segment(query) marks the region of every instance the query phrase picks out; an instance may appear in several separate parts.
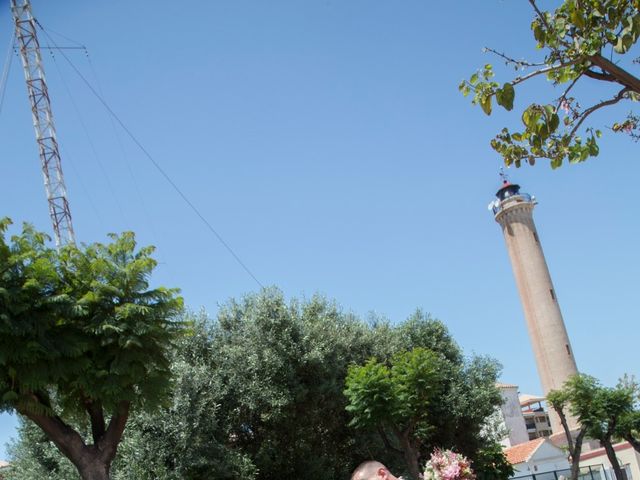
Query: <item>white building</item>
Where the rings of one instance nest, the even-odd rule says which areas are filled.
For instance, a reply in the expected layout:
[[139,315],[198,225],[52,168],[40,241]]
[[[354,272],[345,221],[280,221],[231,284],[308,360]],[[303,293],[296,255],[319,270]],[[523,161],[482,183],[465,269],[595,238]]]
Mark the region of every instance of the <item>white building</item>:
[[[621,467],[627,476],[627,480],[640,480],[640,454],[626,441],[613,445],[616,456]],[[615,479],[615,475],[604,448],[597,448],[581,454],[580,461],[580,467],[596,466],[603,465],[608,479]]]
[[514,468],[514,473],[513,477],[517,477],[534,474],[539,475],[549,472],[562,471],[570,469],[570,464],[567,458],[567,454],[560,448],[552,444],[548,439],[543,438],[540,438],[505,449],[504,453]]
[[541,396],[525,394],[519,395],[517,384],[496,383],[503,400],[499,413],[502,426],[507,433],[505,437],[501,440],[501,444],[506,448],[521,444],[542,437],[546,438],[552,435],[551,425],[548,411],[543,403],[546,399]]
[[549,414],[543,403],[546,399],[541,396],[525,394],[519,396],[520,404],[529,440],[544,437],[548,437],[555,433],[564,433],[564,431],[556,432],[552,432]]
[[527,442],[529,439],[518,395],[518,389],[517,385],[501,383],[496,384],[499,390],[503,400],[500,410],[503,424],[508,434],[501,442],[504,448],[510,447]]

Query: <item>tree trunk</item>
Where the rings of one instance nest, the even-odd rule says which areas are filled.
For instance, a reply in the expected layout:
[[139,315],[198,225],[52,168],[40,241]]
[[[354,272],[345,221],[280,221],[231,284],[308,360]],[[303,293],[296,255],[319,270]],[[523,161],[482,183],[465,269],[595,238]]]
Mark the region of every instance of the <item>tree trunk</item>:
[[110,480],[109,469],[110,471],[110,465],[101,462],[98,458],[94,458],[81,465],[77,466],[79,472],[82,480]]
[[640,452],[640,441],[634,437],[630,434],[629,435],[625,435],[625,441],[626,439],[639,454]]
[[83,480],[109,480],[109,470],[117,445],[104,445],[114,452],[113,457],[105,448],[101,449],[95,445],[86,445],[78,433],[73,430],[58,417],[50,417],[27,412],[26,415],[43,430],[64,456],[72,462]]
[[92,416],[92,427],[95,441],[95,445],[87,445],[79,434],[58,416],[50,416],[27,410],[19,411],[39,426],[60,451],[64,455],[74,464],[83,480],[109,480],[109,474],[111,463],[115,457],[118,445],[122,437],[129,414],[130,404],[126,401],[121,401],[110,420],[109,425],[105,431],[97,422],[94,426],[94,416]]
[[607,440],[602,441],[604,447],[608,458],[612,466],[617,480],[625,480],[625,478],[617,458],[610,438],[605,439]]
[[581,452],[583,441],[586,431],[586,427],[581,427],[581,428],[573,444],[573,448],[570,453],[571,457],[571,480],[577,480],[580,472],[580,460]]
[[403,453],[404,458],[410,475],[412,480],[418,480],[420,475],[420,471],[418,461],[418,453],[415,449],[411,444],[409,440],[407,435],[402,435],[399,439]]
[[566,437],[571,463],[571,480],[578,480],[580,469],[579,464],[583,440],[586,433],[586,428],[582,425],[575,439],[573,437],[567,421],[566,415],[563,408],[564,404],[560,405],[552,405],[552,406],[559,416]]

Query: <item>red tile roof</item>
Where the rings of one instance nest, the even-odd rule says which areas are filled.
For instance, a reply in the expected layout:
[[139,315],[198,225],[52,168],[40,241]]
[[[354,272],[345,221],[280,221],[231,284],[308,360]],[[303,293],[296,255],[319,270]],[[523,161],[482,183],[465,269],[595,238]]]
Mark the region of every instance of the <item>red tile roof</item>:
[[534,440],[508,448],[504,452],[508,461],[513,465],[515,465],[527,461],[537,449],[545,440],[544,438],[539,438]]

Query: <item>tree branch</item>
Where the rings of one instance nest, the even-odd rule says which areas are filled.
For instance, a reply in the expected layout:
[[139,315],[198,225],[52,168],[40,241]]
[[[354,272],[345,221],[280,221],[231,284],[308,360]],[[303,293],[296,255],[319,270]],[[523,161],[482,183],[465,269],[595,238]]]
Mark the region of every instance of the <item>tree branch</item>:
[[571,480],[578,480],[580,468],[580,459],[582,448],[584,438],[586,433],[587,427],[582,425],[577,436],[576,436],[574,449],[570,452],[571,458]]
[[[582,75],[582,73],[576,77],[567,88],[563,93],[561,97],[558,100],[558,106],[556,109],[557,111],[563,101],[567,101],[566,100],[567,95],[570,91],[575,85]],[[575,111],[573,108],[571,110]]]
[[504,53],[499,52],[492,48],[488,47],[484,47],[485,51],[492,53],[502,58],[507,62],[527,67],[540,67],[546,65],[546,62],[534,63],[523,60],[517,60],[508,56]]
[[629,434],[625,435],[624,436],[625,440],[627,440],[632,446],[636,451],[640,453],[640,440],[636,439],[633,435]]
[[565,434],[567,438],[567,445],[571,456],[573,457],[574,453],[574,446],[573,441],[564,410],[562,407],[556,409],[554,405],[553,407],[557,413],[563,427]]
[[594,71],[589,69],[587,69],[582,73],[586,76],[597,80],[604,81],[613,82],[617,82],[617,79],[613,76],[609,74],[597,72]]
[[625,87],[614,97],[611,99],[597,104],[587,109],[582,113],[580,118],[569,134],[570,137],[573,137],[577,130],[587,117],[597,110],[606,106],[612,105],[617,103],[624,98],[624,95],[632,89]]
[[407,435],[411,434],[415,427],[417,423],[418,418],[414,416],[414,417],[410,419],[409,423],[406,428],[403,432],[403,435]]
[[[33,412],[31,409],[20,408],[18,412],[32,421],[39,427],[64,455],[68,458],[78,467],[83,453],[86,449],[86,445],[81,436],[58,416],[50,416]],[[33,400],[39,403],[41,402],[36,395],[32,395]]]
[[541,21],[549,32],[551,29],[544,16],[542,13],[539,9],[535,2],[535,0],[528,0],[534,10]]
[[548,73],[552,71],[572,65],[577,63],[580,61],[577,59],[569,62],[562,63],[539,69],[524,76],[520,77],[516,77],[511,83],[512,85],[516,85],[525,81],[535,76],[542,74]]
[[381,437],[384,444],[387,449],[391,451],[402,455],[403,451],[393,446],[390,441],[384,430],[384,428],[380,426],[378,426],[378,432]]
[[105,433],[99,441],[97,446],[101,453],[102,460],[108,464],[110,464],[116,453],[118,444],[122,437],[128,419],[130,408],[130,401],[121,401],[118,406],[116,411],[111,418],[109,424]]
[[[544,15],[540,9],[538,7],[535,2],[535,0],[528,0],[531,5],[548,32],[552,32],[553,30],[547,21]],[[570,46],[570,44],[562,38],[558,38],[559,42],[566,47]]]
[[89,415],[91,426],[94,444],[97,444],[104,435],[106,426],[102,407],[101,403],[84,397],[83,401],[85,409]]
[[616,78],[617,82],[640,94],[640,79],[636,77],[599,54],[589,57],[589,59],[593,64],[598,66],[604,71]]

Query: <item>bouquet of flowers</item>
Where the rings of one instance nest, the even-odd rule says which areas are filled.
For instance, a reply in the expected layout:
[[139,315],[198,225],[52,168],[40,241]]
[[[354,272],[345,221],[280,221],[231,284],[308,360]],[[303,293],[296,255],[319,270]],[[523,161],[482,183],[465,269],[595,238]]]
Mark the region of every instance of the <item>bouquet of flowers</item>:
[[472,470],[468,459],[462,455],[449,450],[435,449],[425,467],[423,478],[425,480],[475,480],[475,475]]

